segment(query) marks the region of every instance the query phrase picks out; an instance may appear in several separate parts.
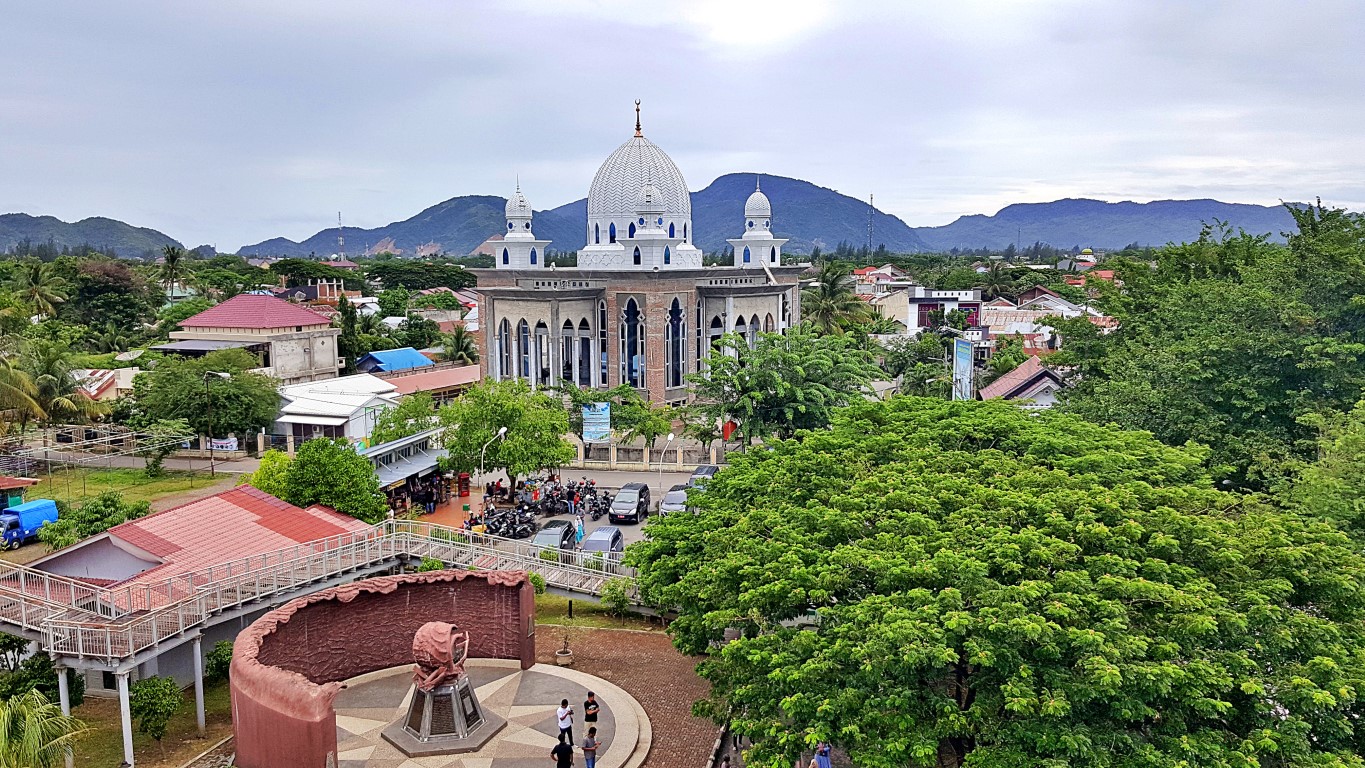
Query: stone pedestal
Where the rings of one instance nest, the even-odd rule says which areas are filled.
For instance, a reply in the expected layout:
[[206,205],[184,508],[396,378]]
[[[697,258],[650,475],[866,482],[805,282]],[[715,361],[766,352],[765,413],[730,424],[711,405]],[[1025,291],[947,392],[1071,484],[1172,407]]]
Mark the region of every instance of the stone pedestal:
[[382,737],[409,757],[450,754],[476,751],[507,724],[501,716],[483,710],[467,677],[460,676],[455,682],[440,685],[431,691],[423,691],[414,686],[409,706],[404,718],[386,727],[382,732]]

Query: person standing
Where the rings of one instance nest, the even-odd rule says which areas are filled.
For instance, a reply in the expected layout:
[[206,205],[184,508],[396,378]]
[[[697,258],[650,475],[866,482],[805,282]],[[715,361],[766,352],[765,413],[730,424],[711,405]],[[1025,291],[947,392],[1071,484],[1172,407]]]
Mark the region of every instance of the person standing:
[[815,759],[817,768],[832,768],[831,759],[832,746],[827,742],[820,742],[816,749]]
[[559,736],[561,743],[568,744],[571,749],[574,742],[572,731],[573,719],[574,711],[567,699],[563,699],[557,713],[557,720],[560,733]]
[[575,529],[576,543],[581,544],[585,536],[584,517],[580,514],[576,518],[576,527]]
[[552,760],[555,762],[556,768],[572,768],[574,755],[572,745],[564,742],[559,742],[552,750],[550,754]]
[[583,705],[584,711],[584,720],[585,724],[593,725],[597,722],[600,709],[600,703],[596,700],[594,692],[589,691]]
[[598,752],[603,743],[596,738],[597,730],[595,727],[589,727],[586,736],[581,745],[585,760],[584,764],[586,768],[595,768],[596,761]]

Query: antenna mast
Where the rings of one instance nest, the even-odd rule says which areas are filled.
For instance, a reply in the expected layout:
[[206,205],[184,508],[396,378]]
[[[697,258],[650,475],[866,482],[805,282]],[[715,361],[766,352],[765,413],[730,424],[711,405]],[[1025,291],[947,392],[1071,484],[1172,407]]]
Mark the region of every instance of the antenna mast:
[[338,212],[338,235],[337,239],[338,245],[338,260],[344,260],[345,256],[344,249],[344,230],[342,224],[342,216],[341,212]]

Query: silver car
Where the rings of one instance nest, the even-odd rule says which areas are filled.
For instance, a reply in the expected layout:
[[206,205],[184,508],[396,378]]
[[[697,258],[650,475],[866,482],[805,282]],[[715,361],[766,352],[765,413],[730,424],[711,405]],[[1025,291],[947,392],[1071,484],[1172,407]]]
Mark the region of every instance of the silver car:
[[664,494],[659,506],[659,514],[663,516],[671,513],[687,511],[687,484],[678,484],[673,486]]

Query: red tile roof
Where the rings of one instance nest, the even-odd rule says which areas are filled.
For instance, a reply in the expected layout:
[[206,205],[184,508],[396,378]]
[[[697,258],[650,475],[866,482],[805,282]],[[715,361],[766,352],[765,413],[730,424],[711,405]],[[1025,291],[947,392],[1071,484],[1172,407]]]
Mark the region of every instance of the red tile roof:
[[8,476],[0,476],[0,490],[9,490],[29,487],[36,484],[40,481],[36,479]]
[[162,560],[163,564],[128,579],[129,583],[158,581],[211,566],[348,532],[362,531],[370,527],[364,522],[322,507],[298,508],[248,485],[243,485],[190,503],[127,522],[109,529],[110,536],[128,543]]
[[330,324],[329,318],[311,310],[268,295],[241,294],[208,309],[181,322],[181,328],[211,327],[220,328],[268,329]]
[[978,395],[981,400],[986,400],[1005,397],[1010,395],[1041,376],[1048,376],[1060,381],[1059,377],[1044,366],[1038,356],[1032,356],[1011,371],[1003,375],[979,391]]

